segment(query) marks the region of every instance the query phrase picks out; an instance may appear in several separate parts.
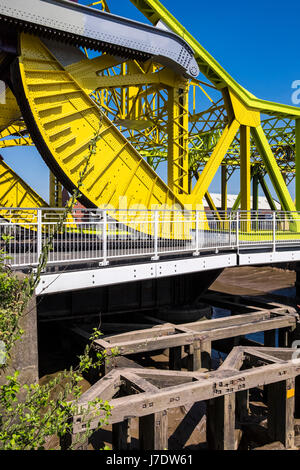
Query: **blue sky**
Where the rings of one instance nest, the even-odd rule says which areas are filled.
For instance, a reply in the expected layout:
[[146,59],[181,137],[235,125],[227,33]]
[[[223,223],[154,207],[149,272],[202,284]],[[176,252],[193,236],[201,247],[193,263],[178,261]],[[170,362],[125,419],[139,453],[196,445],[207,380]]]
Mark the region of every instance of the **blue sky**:
[[[196,0],[163,0],[163,4],[177,18],[238,82],[258,97],[291,105],[291,85],[294,80],[300,80],[300,68],[299,53],[300,49],[299,30],[300,6],[299,0],[290,0],[286,2],[275,0],[254,0],[243,2],[236,0],[226,2],[219,0],[212,2]],[[48,201],[48,170],[35,148],[20,148],[0,151],[5,161],[43,197]],[[140,21],[147,22],[140,12],[131,4],[130,0],[108,0],[112,12]],[[234,178],[229,188],[230,192],[235,192],[238,188],[237,178]],[[213,193],[219,191],[219,177],[210,189]],[[79,3],[88,4],[91,0],[83,0]],[[181,9],[184,3],[185,9]]]

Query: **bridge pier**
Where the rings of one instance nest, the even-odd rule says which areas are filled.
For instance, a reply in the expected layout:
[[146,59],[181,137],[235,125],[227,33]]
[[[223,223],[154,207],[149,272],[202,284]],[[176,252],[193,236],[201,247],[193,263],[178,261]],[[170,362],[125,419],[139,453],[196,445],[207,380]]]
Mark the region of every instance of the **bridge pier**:
[[[30,300],[24,312],[20,322],[20,326],[24,331],[23,335],[16,342],[11,353],[11,358],[7,368],[2,376],[0,376],[0,386],[6,382],[5,377],[12,374],[16,371],[20,372],[18,379],[21,385],[27,384],[28,385],[38,382],[38,345],[37,322],[37,308],[35,294]],[[23,274],[17,276],[21,278]]]
[[300,263],[295,263],[296,281],[295,280],[296,294],[296,303],[299,304],[300,304]]

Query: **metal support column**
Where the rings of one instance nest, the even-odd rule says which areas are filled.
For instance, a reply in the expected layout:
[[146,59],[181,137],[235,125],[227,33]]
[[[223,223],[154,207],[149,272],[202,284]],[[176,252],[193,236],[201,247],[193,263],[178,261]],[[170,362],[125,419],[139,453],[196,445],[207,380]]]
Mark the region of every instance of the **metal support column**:
[[177,195],[188,194],[189,186],[189,172],[188,149],[188,89],[184,83],[183,83],[181,88],[170,88],[168,91],[168,185],[173,192]]

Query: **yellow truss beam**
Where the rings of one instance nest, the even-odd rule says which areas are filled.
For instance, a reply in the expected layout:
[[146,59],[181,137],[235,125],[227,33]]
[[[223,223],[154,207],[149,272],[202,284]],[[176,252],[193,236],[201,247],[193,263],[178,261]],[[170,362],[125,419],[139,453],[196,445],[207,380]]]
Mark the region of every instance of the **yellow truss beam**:
[[250,150],[250,127],[242,125],[240,128],[240,184],[241,210],[245,211],[249,211],[251,208],[251,173]]
[[10,207],[19,207],[23,208],[40,207],[48,207],[48,204],[24,181],[0,158],[0,206],[9,208]]
[[[19,60],[19,69],[16,69],[16,78],[19,82],[19,87],[23,94],[19,96],[20,104],[24,114],[30,110],[27,124],[33,138],[38,143],[41,154],[67,190],[72,191],[78,182],[85,163],[90,140],[101,127],[96,151],[91,157],[89,168],[81,188],[82,202],[89,207],[119,207],[120,198],[127,197],[128,207],[143,207],[148,209],[159,206],[182,207],[182,202],[158,176],[105,115],[100,112],[99,108],[43,43],[38,38],[25,34],[21,34],[20,41],[21,54]],[[182,225],[181,232],[172,233],[172,227],[164,227],[160,235],[169,238],[187,238],[187,227]],[[141,228],[134,222],[135,229],[152,234],[153,224],[144,224]],[[122,214],[116,213],[114,217],[120,220]]]
[[188,147],[188,90],[186,86],[182,88],[170,88],[168,91],[168,185],[173,192],[178,196],[183,195],[187,195],[189,191],[189,170]]
[[300,109],[292,106],[280,104],[259,99],[235,81],[221,66],[201,45],[161,3],[159,0],[130,0],[150,21],[154,25],[161,21],[174,32],[180,36],[191,46],[195,53],[196,58],[201,71],[219,90],[227,87],[234,91],[239,98],[243,101],[246,106],[265,113],[273,115],[295,117],[300,117]]
[[192,204],[192,207],[199,202],[201,202],[211,183],[215,174],[219,167],[235,136],[238,130],[240,125],[238,121],[235,118],[232,123],[226,126],[211,156],[200,175],[198,180],[190,196],[186,197],[186,203]]
[[14,122],[20,119],[21,113],[19,107],[15,98],[11,90],[7,87],[1,89],[2,92],[0,98],[0,132],[4,130],[8,127]]
[[274,155],[267,139],[263,130],[261,126],[251,129],[252,134],[265,165],[271,181],[278,196],[279,200],[283,207],[285,211],[296,211],[295,205],[290,195],[283,177]]

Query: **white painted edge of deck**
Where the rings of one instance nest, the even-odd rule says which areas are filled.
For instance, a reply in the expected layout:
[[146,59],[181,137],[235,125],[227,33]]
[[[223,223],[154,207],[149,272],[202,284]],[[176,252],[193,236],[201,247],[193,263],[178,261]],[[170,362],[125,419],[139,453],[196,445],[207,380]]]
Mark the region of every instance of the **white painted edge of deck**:
[[195,272],[198,272],[237,266],[237,253],[230,254],[222,254],[181,259],[169,261],[160,261],[122,266],[108,266],[85,270],[76,271],[60,272],[53,274],[42,274],[40,282],[36,289],[36,295],[47,295],[62,292],[92,288],[117,284],[172,276]]
[[300,251],[275,251],[273,252],[247,253],[239,253],[238,265],[242,266],[247,265],[266,264],[284,262],[289,262],[300,261]]
[[255,265],[286,262],[300,261],[300,251],[291,251],[287,251],[234,253],[226,254],[221,253],[208,256],[204,256],[164,261],[153,261],[146,263],[136,264],[121,266],[105,266],[95,269],[61,272],[41,275],[41,280],[36,289],[36,295],[46,295],[75,290],[81,290],[90,288],[151,279],[155,279],[172,276],[196,272],[200,272],[237,266]]

